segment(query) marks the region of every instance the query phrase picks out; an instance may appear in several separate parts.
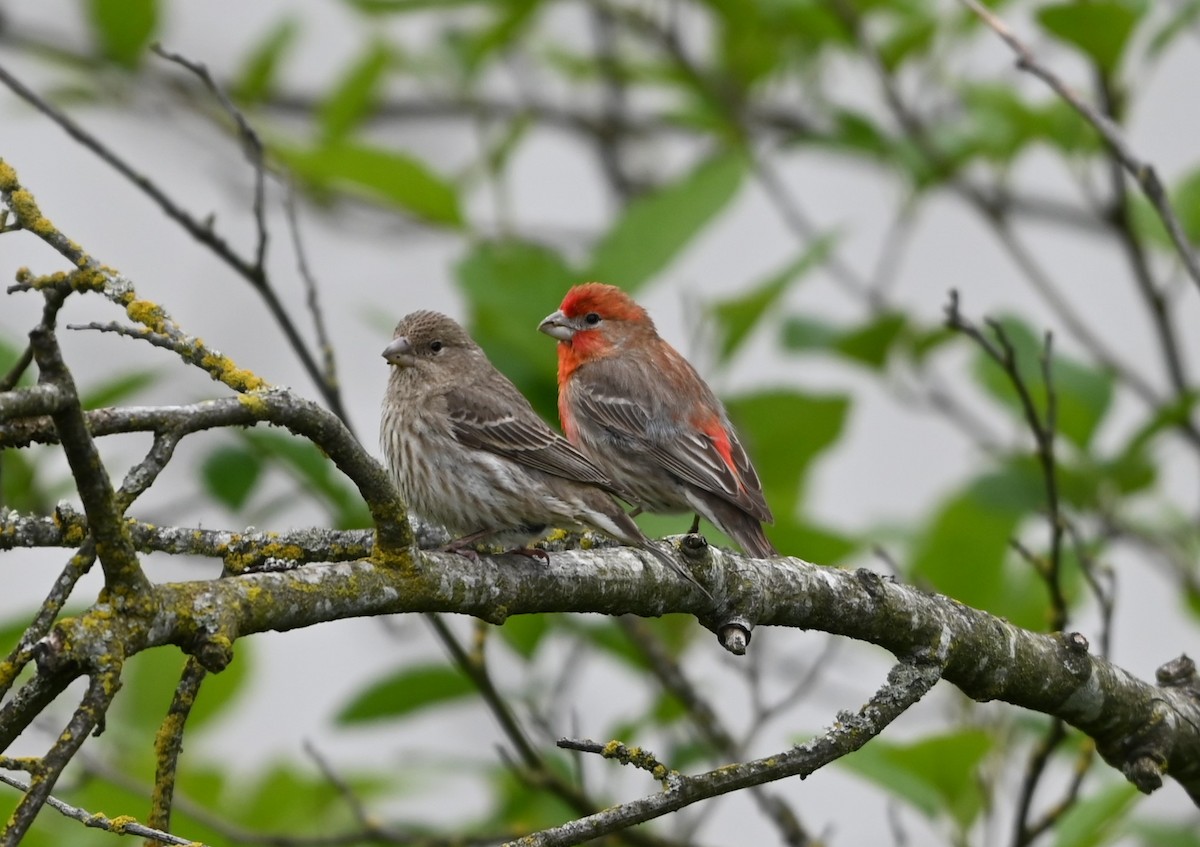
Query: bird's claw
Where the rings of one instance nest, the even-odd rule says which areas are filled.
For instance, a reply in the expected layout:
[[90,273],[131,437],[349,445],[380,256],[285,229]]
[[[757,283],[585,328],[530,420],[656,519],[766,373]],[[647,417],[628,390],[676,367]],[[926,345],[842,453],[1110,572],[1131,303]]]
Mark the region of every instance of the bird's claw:
[[549,564],[550,558],[548,551],[538,548],[526,548],[515,548],[506,552],[512,554],[520,555],[532,559],[540,559],[545,563]]
[[451,543],[438,548],[439,552],[453,553],[463,557],[475,563],[479,562],[479,553],[473,547]]

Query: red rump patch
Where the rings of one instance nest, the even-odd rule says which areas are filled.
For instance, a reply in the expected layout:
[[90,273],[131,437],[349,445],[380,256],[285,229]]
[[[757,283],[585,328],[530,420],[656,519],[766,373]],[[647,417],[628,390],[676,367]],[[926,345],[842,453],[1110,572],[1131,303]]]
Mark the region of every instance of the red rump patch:
[[562,300],[561,309],[566,316],[573,319],[591,312],[595,312],[605,319],[635,320],[649,320],[645,310],[623,291],[615,286],[594,282],[590,282],[573,287]]
[[738,481],[739,489],[744,487],[732,456],[732,449],[730,439],[719,419],[714,417],[706,420],[693,422],[695,426],[712,440],[714,447],[720,455],[722,459]]

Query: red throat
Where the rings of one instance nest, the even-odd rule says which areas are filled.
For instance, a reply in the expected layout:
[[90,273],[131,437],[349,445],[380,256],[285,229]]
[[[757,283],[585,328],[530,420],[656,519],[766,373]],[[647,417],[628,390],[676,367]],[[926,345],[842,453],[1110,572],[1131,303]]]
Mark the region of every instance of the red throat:
[[612,346],[600,330],[585,330],[575,332],[570,341],[560,341],[557,346],[558,362],[558,381],[561,388],[578,368],[588,362],[601,357],[611,350]]

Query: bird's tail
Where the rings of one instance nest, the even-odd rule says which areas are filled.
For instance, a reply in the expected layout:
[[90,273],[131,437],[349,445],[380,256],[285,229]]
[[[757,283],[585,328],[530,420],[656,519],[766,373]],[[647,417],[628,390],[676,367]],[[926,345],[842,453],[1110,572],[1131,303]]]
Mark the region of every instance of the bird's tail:
[[643,536],[642,548],[648,551],[673,571],[698,588],[709,600],[714,600],[713,596],[704,585],[700,583],[684,565],[673,558],[655,542]]
[[641,530],[630,516],[621,509],[619,518],[614,517],[614,521],[622,531],[622,535],[617,535],[618,539],[626,543],[646,550],[671,570],[698,588],[710,600],[714,599],[711,593],[693,576],[689,570],[655,542],[644,535]]
[[715,496],[703,497],[702,502],[707,508],[704,512],[705,516],[734,541],[748,554],[756,558],[771,558],[779,556],[778,552],[767,538],[763,530],[761,522],[735,505]]

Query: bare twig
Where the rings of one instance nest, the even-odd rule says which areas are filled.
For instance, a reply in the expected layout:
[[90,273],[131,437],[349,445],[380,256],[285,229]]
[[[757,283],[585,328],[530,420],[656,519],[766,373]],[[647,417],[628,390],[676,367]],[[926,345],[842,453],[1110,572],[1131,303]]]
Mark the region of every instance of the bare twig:
[[1125,170],[1140,186],[1164,225],[1190,278],[1200,289],[1200,265],[1153,165],[1136,156],[1124,138],[1119,127],[1106,115],[1085,101],[1053,72],[1038,61],[1029,48],[1020,40],[1006,23],[978,0],[959,0],[983,20],[1018,56],[1017,67],[1041,79],[1098,131]]
[[[68,804],[51,795],[47,797],[45,804],[67,817],[82,823],[85,827],[101,829],[114,834],[129,835],[151,838],[160,843],[185,847],[206,847],[202,842],[176,836],[130,820],[124,815],[119,820],[110,818],[101,813],[90,813],[85,810]],[[0,773],[0,781],[23,792],[29,791],[29,784],[18,779]]]
[[841,713],[836,725],[814,739],[769,757],[727,766],[707,773],[670,780],[668,789],[661,793],[611,807],[599,813],[511,842],[511,847],[571,847],[684,808],[702,797],[717,796],[753,785],[797,775],[806,775],[860,747],[883,731],[891,722],[924,696],[940,677],[940,670],[934,665],[899,664],[893,668],[886,683],[856,714]]
[[[329,404],[342,419],[346,418],[337,393],[331,394],[321,371],[270,284],[261,261],[266,245],[264,228],[260,230],[258,264],[242,257],[206,222],[198,220],[171,199],[150,178],[136,170],[101,141],[0,66],[0,82],[58,125],[74,139],[94,153],[151,198],[168,217],[180,225],[197,241],[206,247],[251,284],[260,295],[307,372]],[[40,233],[26,221],[21,221],[23,228]]]

